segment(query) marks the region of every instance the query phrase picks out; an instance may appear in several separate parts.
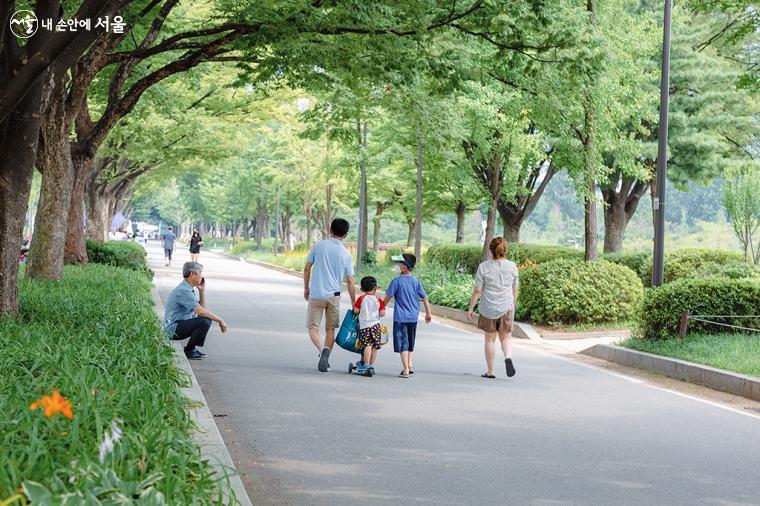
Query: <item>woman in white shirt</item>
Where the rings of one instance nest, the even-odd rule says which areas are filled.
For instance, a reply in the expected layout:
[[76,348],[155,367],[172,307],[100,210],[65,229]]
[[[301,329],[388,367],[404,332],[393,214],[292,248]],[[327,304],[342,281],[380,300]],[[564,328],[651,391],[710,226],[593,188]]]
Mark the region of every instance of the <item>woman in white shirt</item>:
[[484,331],[485,339],[484,346],[487,370],[481,377],[495,379],[493,364],[495,353],[495,342],[498,335],[504,356],[507,376],[511,377],[515,375],[515,369],[512,361],[511,336],[518,285],[518,271],[515,263],[505,258],[507,243],[503,237],[496,237],[488,245],[493,259],[482,262],[479,266],[476,275],[476,283],[471,297],[468,317],[471,322],[474,318],[474,306],[480,298],[478,328]]

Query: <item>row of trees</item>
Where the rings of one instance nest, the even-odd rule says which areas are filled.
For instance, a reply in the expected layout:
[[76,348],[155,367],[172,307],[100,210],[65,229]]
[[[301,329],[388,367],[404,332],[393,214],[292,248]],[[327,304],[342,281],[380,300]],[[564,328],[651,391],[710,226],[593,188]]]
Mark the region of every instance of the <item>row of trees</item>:
[[[363,78],[362,69],[353,69],[350,82],[320,73],[303,83],[309,89],[274,96],[267,100],[283,107],[259,119],[268,126],[257,130],[251,153],[214,169],[210,177],[181,177],[176,192],[200,196],[162,213],[169,220],[234,224],[235,233],[261,241],[276,220],[282,238],[295,216],[303,216],[308,239],[312,228],[324,230],[336,207],[359,208],[361,165],[367,166],[367,206],[375,210],[371,222],[366,207],[361,210],[365,225],[361,250],[378,246],[382,219],[392,219],[408,225],[408,245],[419,247],[421,222],[447,212],[457,216],[456,242],[462,242],[466,211],[481,208],[489,209],[487,237],[493,236],[497,217],[503,225],[502,233],[511,241],[519,240],[520,228],[544,194],[544,190],[557,172],[566,171],[575,182],[579,200],[585,203],[587,257],[596,255],[596,204],[601,200],[604,219],[604,252],[622,250],[625,228],[653,183],[656,160],[658,57],[657,12],[645,4],[613,4],[593,12],[595,42],[603,51],[579,55],[571,48],[535,56],[517,71],[504,50],[482,33],[472,38],[437,36],[435,47],[428,47],[411,75],[378,83]],[[717,48],[698,45],[715,34],[716,15],[692,17],[693,11],[677,10],[674,32],[670,177],[677,184],[707,181],[731,167],[755,168],[757,99],[749,90],[736,89],[744,74],[742,66],[719,55]],[[587,14],[576,10],[578,27],[582,27]],[[274,217],[276,202],[280,203],[279,217]],[[593,73],[593,87],[586,86]]]
[[[130,198],[135,182],[152,173],[225,166],[227,170],[210,183],[196,176],[218,199],[207,205],[219,220],[254,221],[262,232],[276,202],[280,227],[289,226],[288,213],[304,212],[307,227],[328,224],[336,203],[354,204],[348,188],[357,188],[356,174],[366,174],[368,191],[361,212],[365,217],[370,202],[381,217],[387,208],[403,214],[419,245],[421,221],[436,208],[422,205],[425,185],[441,184],[432,198],[460,213],[485,201],[489,214],[487,234],[493,234],[498,213],[513,240],[554,172],[568,170],[586,207],[587,258],[596,255],[596,186],[601,187],[610,217],[609,231],[621,228],[646,189],[654,158],[643,149],[657,131],[650,87],[656,85],[657,37],[656,12],[648,2],[614,1],[601,6],[590,0],[582,8],[574,2],[439,1],[377,2],[362,8],[353,3],[296,0],[274,4],[219,0],[212,4],[172,0],[40,1],[33,6],[39,18],[124,16],[128,27],[123,34],[99,31],[51,32],[41,30],[24,45],[6,30],[1,40],[0,112],[2,149],[0,156],[0,312],[16,311],[16,253],[34,167],[44,175],[28,275],[39,278],[61,278],[63,262],[86,263],[84,209],[88,207],[87,235],[101,240],[109,215]],[[694,2],[680,14],[683,33],[701,38],[703,47],[691,45],[686,59],[707,55],[722,64],[745,59],[757,17],[748,2]],[[261,99],[260,92],[285,85],[312,100],[302,117],[306,130],[285,121],[277,103]],[[747,150],[746,129],[734,122],[719,150],[721,160],[730,159],[734,150]],[[709,87],[751,83],[753,74],[738,71],[719,74]],[[716,114],[687,101],[683,108],[689,127]],[[751,94],[735,91],[736,110],[752,117]],[[250,139],[239,139],[234,128],[248,121],[256,131]],[[700,92],[685,75],[686,88],[674,83],[671,94]],[[0,15],[4,27],[21,2],[9,2]],[[236,79],[212,68],[235,63]],[[622,245],[622,231],[608,241],[612,251]],[[164,179],[153,177],[143,184],[160,188]],[[714,141],[716,128],[697,129]],[[682,158],[694,150],[684,141]],[[695,166],[684,162],[688,180]]]

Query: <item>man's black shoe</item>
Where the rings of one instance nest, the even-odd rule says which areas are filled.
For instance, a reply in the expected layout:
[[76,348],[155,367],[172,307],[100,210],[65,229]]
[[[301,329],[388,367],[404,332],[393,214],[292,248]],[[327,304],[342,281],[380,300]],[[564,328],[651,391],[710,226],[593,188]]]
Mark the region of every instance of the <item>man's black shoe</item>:
[[194,348],[193,350],[185,352],[186,357],[191,360],[198,360],[202,359],[204,355]]
[[327,372],[329,369],[329,360],[330,350],[327,348],[323,348],[321,352],[319,361],[318,366],[318,370],[321,372]]

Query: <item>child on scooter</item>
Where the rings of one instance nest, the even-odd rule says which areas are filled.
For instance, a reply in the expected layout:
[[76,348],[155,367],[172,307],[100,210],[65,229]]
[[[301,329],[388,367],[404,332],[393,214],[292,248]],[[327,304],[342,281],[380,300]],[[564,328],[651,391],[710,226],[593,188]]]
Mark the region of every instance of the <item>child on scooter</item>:
[[360,283],[362,295],[356,300],[353,311],[359,315],[359,334],[358,338],[363,350],[363,362],[365,370],[374,366],[378,351],[381,346],[382,327],[379,319],[385,315],[385,304],[380,298],[376,296],[377,282],[375,278],[370,275],[361,279]]

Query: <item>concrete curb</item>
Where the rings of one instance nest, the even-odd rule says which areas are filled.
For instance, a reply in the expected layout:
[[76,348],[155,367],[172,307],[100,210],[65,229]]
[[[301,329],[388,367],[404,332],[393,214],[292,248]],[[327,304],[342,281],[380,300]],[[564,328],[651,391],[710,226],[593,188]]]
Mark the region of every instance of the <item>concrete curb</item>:
[[714,389],[760,401],[760,378],[731,372],[708,366],[634,350],[612,345],[598,344],[580,352],[583,354],[621,364],[647,370],[658,373],[670,378],[702,385]]
[[[172,346],[175,350],[174,365],[187,373],[191,379],[191,386],[181,389],[182,393],[193,402],[193,406],[188,407],[191,417],[201,430],[192,434],[193,438],[200,447],[202,458],[208,460],[216,470],[217,475],[227,480],[237,499],[237,503],[243,506],[253,506],[249,498],[227,448],[223,440],[197,380],[187,359],[184,354],[182,344],[178,341],[171,341]],[[152,295],[156,312],[159,316],[159,320],[163,318],[164,305],[159,293],[157,284],[159,279],[155,276],[152,288]],[[225,491],[223,500],[232,505],[232,498]]]
[[[445,318],[469,325],[476,326],[478,323],[469,321],[467,312],[460,310],[437,305],[431,304],[431,311],[433,315]],[[297,277],[303,278],[303,273],[298,271],[278,266],[262,261],[248,259],[221,252],[215,252],[231,259],[241,261]],[[544,342],[541,336],[530,324],[519,322],[514,322],[513,327],[513,337],[523,339],[529,339],[538,342]],[[385,293],[379,290],[378,294]],[[388,305],[392,306],[392,302]]]

